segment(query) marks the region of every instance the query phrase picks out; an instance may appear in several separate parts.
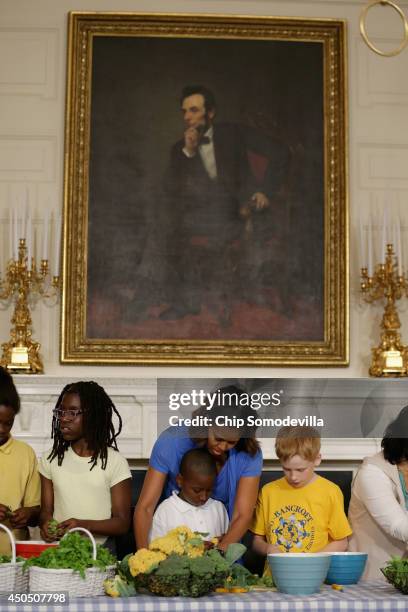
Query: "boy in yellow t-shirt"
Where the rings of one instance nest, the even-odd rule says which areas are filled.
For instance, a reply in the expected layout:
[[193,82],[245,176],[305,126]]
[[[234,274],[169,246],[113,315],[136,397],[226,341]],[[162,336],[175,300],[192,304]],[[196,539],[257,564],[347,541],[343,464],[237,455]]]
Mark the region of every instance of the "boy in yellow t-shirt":
[[254,517],[250,529],[254,534],[253,547],[255,551],[262,555],[285,552],[312,552],[333,551],[341,552],[347,550],[347,538],[352,532],[345,514],[343,496],[339,486],[313,472],[321,461],[319,432],[311,427],[282,427],[277,434],[275,448],[285,477],[265,485],[259,493]]
[[[20,408],[20,400],[12,379],[6,370],[0,367],[0,523],[4,523],[13,533],[15,539],[23,540],[28,539],[28,526],[37,526],[40,507],[40,479],[37,467],[37,460],[33,449],[27,444],[13,438],[10,432],[14,423],[14,419]],[[5,531],[0,530],[0,554],[10,554],[11,549],[9,539]]]

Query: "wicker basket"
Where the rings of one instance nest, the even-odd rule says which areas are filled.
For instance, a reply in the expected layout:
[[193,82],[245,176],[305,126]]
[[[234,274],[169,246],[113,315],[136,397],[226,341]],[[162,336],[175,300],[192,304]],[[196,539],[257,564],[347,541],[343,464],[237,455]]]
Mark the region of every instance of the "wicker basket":
[[[85,570],[85,578],[82,578],[78,571],[67,569],[49,569],[33,566],[29,570],[29,582],[30,592],[66,592],[73,597],[86,597],[104,595],[103,583],[105,579],[114,577],[115,573],[115,564],[103,570],[93,567]],[[91,540],[93,547],[93,559],[96,560],[96,543],[91,533],[87,530],[83,528],[75,528],[66,532],[81,531],[86,533]]]
[[0,592],[6,592],[10,591],[19,592],[24,592],[28,591],[29,577],[28,571],[23,572],[23,566],[24,562],[16,562],[16,548],[13,535],[10,529],[4,525],[0,523],[0,529],[3,529],[7,534],[10,540],[12,552],[11,556],[13,560],[9,563],[4,563],[0,564]]

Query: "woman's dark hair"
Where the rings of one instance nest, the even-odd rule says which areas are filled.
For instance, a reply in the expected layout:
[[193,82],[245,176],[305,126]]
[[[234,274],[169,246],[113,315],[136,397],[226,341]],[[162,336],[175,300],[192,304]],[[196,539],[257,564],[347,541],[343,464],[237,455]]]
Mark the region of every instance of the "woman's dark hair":
[[408,460],[408,405],[402,409],[398,415],[388,426],[384,434],[381,444],[383,450],[384,458],[392,464],[397,464],[404,460]]
[[[91,457],[91,470],[97,463],[97,459],[101,459],[102,469],[106,468],[109,447],[118,450],[116,440],[122,429],[122,420],[111,399],[102,387],[93,381],[82,381],[65,385],[55,405],[58,409],[65,394],[76,394],[80,397],[81,409],[83,413],[83,425],[84,437],[93,453]],[[53,448],[48,458],[51,462],[56,456],[58,460],[58,466],[62,464],[65,452],[70,447],[70,442],[65,441],[60,430],[57,417],[53,415],[52,428]],[[120,424],[116,432],[112,422],[113,412],[117,417]]]
[[[256,430],[256,426],[248,426],[248,417],[256,415],[254,411],[250,406],[250,395],[238,387],[232,385],[218,389],[215,393],[215,400],[211,410],[208,410],[206,405],[200,407],[192,413],[192,417],[200,416],[205,417],[210,417],[214,424],[216,417],[225,417],[233,423],[242,418],[245,424],[239,427],[233,425],[225,425],[225,430],[237,429],[241,436],[235,446],[236,450],[245,452],[254,457],[260,449],[260,443],[255,439]],[[208,427],[204,426],[191,426],[189,429],[189,434],[193,441],[200,446],[205,446],[208,438]],[[223,426],[217,425],[217,429],[222,430]]]
[[7,370],[0,366],[0,405],[6,406],[12,409],[16,415],[20,410],[20,401],[19,396],[11,376],[7,371]]

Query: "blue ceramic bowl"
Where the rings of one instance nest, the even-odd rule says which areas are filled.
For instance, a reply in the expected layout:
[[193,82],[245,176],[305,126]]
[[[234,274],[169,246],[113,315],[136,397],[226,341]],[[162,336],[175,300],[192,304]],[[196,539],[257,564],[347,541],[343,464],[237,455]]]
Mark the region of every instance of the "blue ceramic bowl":
[[330,553],[279,553],[275,554],[268,554],[268,560],[274,581],[279,591],[290,594],[297,595],[308,595],[318,592],[327,575],[331,557]]
[[364,571],[368,555],[367,553],[357,552],[335,552],[331,554],[331,560],[326,580],[327,584],[336,584],[345,585],[356,584],[360,579]]

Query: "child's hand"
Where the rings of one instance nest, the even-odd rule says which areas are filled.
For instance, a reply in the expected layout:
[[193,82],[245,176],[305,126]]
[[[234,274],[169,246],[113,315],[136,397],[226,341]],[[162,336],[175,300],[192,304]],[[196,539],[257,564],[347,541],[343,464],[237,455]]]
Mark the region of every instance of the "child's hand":
[[71,529],[82,526],[81,525],[79,520],[74,518],[71,518],[59,523],[59,528],[64,534]]
[[42,538],[47,542],[52,542],[58,539],[62,533],[55,529],[55,523],[54,519],[50,519],[41,526],[40,531]]
[[269,544],[267,548],[267,554],[271,554],[282,553],[282,551],[278,544]]
[[223,543],[224,534],[218,538],[218,543],[216,544],[216,548],[225,553],[229,545],[228,543]]
[[32,514],[31,509],[23,507],[18,509],[11,513],[10,518],[10,522],[11,526],[15,529],[20,529],[26,527],[28,523],[31,518]]
[[10,518],[11,511],[10,507],[0,503],[0,522],[2,522],[7,519]]

